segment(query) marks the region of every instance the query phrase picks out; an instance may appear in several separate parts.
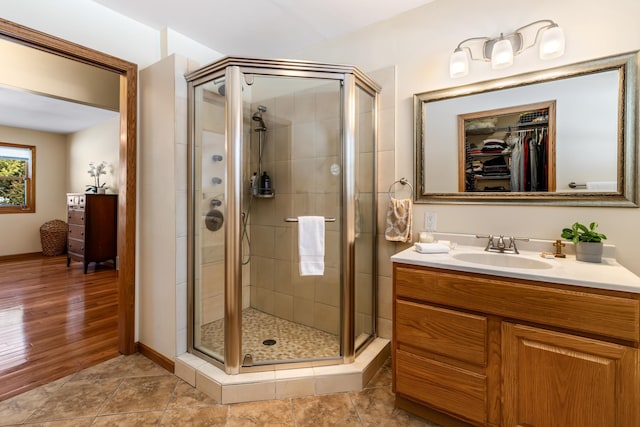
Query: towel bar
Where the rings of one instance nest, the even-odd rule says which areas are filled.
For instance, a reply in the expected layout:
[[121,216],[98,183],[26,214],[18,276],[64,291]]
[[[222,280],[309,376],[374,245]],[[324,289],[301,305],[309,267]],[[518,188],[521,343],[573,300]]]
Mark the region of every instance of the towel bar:
[[567,185],[571,188],[587,188],[587,185],[585,184],[579,184],[575,182],[571,182]]
[[[298,218],[296,217],[290,217],[283,220],[286,222],[298,222]],[[336,220],[336,218],[330,217],[325,217],[325,222],[335,222]]]

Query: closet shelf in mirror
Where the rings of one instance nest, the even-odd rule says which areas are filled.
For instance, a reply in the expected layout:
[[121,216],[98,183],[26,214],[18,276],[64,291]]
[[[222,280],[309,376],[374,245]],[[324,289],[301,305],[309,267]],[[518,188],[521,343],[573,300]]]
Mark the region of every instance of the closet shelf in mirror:
[[513,124],[509,126],[503,127],[495,128],[494,133],[500,131],[510,131],[518,129],[537,127],[542,127],[546,128],[548,124],[548,119],[543,121],[520,123]]
[[470,157],[477,158],[490,157],[505,156],[509,156],[511,155],[511,151],[507,151],[509,152],[497,153],[479,153],[475,154],[471,153],[467,155]]

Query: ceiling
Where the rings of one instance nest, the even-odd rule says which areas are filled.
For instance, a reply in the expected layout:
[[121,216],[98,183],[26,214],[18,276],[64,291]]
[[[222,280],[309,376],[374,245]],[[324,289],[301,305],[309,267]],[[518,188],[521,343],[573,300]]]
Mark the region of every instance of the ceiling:
[[180,0],[94,0],[95,2],[158,30],[170,28],[224,55],[263,57],[283,57],[299,50],[356,30],[426,4],[434,0]]
[[[225,55],[260,57],[285,57],[296,51],[362,28],[431,2],[435,0],[181,0],[92,0],[99,4],[157,30],[169,28],[213,50]],[[115,117],[118,113],[58,99],[46,97],[24,91],[0,87],[0,125],[19,127],[64,134],[73,133]]]
[[0,87],[0,125],[63,134],[69,134],[118,117],[120,113],[113,111],[59,99],[9,87]]

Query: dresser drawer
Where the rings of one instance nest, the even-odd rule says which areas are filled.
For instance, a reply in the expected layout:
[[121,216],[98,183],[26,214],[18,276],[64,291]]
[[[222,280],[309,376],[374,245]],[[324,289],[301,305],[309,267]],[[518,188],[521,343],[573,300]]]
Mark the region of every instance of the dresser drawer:
[[71,239],[75,239],[84,240],[85,233],[85,229],[84,225],[78,225],[72,224],[70,223],[68,227],[68,238]]
[[536,282],[519,279],[500,280],[494,276],[436,271],[424,268],[394,264],[395,295],[400,298],[411,299],[523,320],[562,328],[637,342],[639,341],[640,315],[640,302],[634,299],[600,293],[581,291],[578,287],[548,286]]
[[411,349],[415,351],[439,354],[477,365],[486,366],[487,358],[486,354],[487,340],[487,317],[464,313],[406,301],[398,300],[396,304],[396,341],[399,349]]
[[427,404],[434,408],[460,416],[477,423],[486,424],[487,414],[487,385],[486,376],[479,374],[397,350],[396,355],[396,374],[395,379],[396,393]]
[[84,243],[82,240],[70,239],[68,241],[68,252],[71,253],[79,255],[84,255]]
[[67,197],[67,206],[72,207],[77,207],[84,208],[85,204],[86,196],[83,194],[68,194]]
[[84,225],[85,223],[85,212],[84,210],[80,210],[70,209],[68,212],[68,224]]

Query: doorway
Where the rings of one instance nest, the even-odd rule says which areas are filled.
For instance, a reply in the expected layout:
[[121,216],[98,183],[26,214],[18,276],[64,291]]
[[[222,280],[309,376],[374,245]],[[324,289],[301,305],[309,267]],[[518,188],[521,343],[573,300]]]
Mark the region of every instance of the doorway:
[[118,240],[119,271],[117,279],[118,323],[118,349],[121,354],[130,354],[136,351],[134,338],[135,294],[135,264],[136,174],[137,69],[137,65],[109,55],[37,31],[0,18],[0,36],[4,39],[69,59],[111,71],[119,75],[120,84],[119,103],[120,118],[119,165]]

